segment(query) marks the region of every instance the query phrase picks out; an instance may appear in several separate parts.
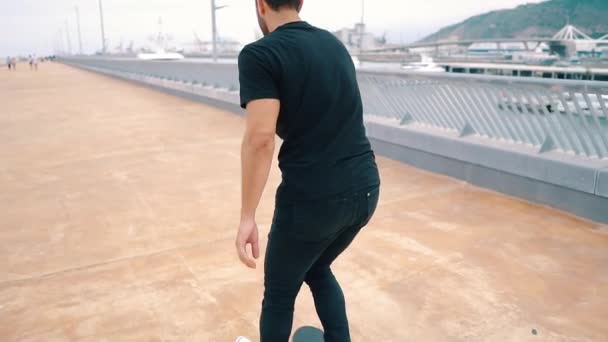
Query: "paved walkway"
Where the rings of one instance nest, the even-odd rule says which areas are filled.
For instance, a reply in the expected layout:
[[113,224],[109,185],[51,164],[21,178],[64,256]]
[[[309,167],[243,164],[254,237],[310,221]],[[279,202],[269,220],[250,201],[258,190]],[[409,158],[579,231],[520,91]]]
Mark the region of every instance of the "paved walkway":
[[[22,65],[16,73],[0,71],[0,341],[230,341],[239,334],[256,336],[263,270],[249,271],[239,264],[233,250],[233,237],[237,227],[239,203],[239,144],[244,122],[238,116],[113,79],[59,65],[43,63],[39,72],[31,72]],[[347,295],[354,341],[608,341],[608,229],[566,214],[467,185],[460,181],[425,172],[379,157],[384,186],[378,215],[350,250],[334,267]],[[318,325],[308,290],[304,288],[297,304],[295,326]],[[273,190],[265,193],[259,218],[264,238],[271,222]],[[280,176],[275,168],[269,189],[275,188]]]

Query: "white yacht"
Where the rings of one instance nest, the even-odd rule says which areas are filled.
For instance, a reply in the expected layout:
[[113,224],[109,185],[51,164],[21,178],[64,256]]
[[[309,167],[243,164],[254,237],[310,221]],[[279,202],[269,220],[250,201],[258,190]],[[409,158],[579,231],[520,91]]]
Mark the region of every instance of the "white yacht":
[[158,20],[159,29],[158,33],[156,37],[151,39],[153,46],[150,50],[154,52],[144,52],[137,54],[137,59],[148,60],[182,60],[185,58],[182,54],[175,52],[167,52],[166,50],[168,47],[168,42],[173,39],[170,36],[163,33],[162,24],[162,19],[160,16]]
[[442,72],[446,72],[445,68],[439,65],[434,62],[433,58],[422,55],[421,58],[421,62],[417,62],[402,64],[401,69],[403,70],[421,72],[436,72],[438,73]]
[[151,53],[139,53],[137,56],[138,59],[147,60],[181,60],[185,58],[182,54],[174,52],[167,52],[163,50],[158,50],[158,51]]

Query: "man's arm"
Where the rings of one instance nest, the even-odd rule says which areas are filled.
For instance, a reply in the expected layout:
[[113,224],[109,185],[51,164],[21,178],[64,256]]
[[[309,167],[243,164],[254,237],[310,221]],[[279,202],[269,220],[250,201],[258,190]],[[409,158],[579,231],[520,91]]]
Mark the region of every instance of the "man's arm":
[[279,101],[275,99],[263,99],[250,102],[247,106],[247,123],[242,145],[241,155],[242,161],[242,196],[241,219],[250,220],[255,220],[255,213],[268,178],[274,152],[276,129],[280,106]]
[[[275,99],[262,99],[252,101],[247,104],[247,122],[241,150],[242,186],[241,221],[236,241],[236,245],[240,260],[251,269],[256,267],[255,261],[259,256],[258,232],[255,214],[268,179],[274,153],[276,127],[280,109],[280,101]],[[247,251],[246,245],[251,245],[253,259],[250,257]]]

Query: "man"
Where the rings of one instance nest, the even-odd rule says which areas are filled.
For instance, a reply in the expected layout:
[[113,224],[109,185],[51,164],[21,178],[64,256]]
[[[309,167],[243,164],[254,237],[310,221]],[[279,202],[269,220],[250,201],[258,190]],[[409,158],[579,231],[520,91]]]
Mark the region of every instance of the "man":
[[9,55],[6,59],[6,63],[8,67],[9,71],[11,71],[12,67],[12,60],[10,56]]
[[34,55],[36,54],[32,55],[32,63],[35,71],[39,70],[38,69],[38,59],[36,55]]
[[299,16],[303,0],[256,0],[259,25],[265,37],[245,47],[239,57],[241,104],[247,111],[247,122],[242,147],[242,198],[241,221],[236,241],[239,258],[248,267],[255,268],[259,253],[259,240],[255,214],[269,174],[275,146],[275,133],[284,140],[278,157],[283,179],[276,193],[276,207],[265,256],[265,288],[260,321],[261,342],[287,342],[291,333],[295,299],[304,281],[310,287],[327,342],[350,341],[349,330],[343,293],[330,268],[333,262],[351,243],[359,232],[371,219],[378,203],[380,180],[374,154],[365,133],[362,104],[352,59],[343,45],[330,33],[302,21]]

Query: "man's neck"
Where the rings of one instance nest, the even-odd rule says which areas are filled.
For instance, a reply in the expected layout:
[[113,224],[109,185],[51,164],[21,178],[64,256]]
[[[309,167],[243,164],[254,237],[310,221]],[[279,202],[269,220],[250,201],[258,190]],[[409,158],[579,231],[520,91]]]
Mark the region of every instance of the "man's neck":
[[289,23],[301,21],[301,19],[297,11],[293,10],[283,11],[277,12],[272,16],[269,17],[267,22],[269,31],[273,32],[279,27]]

